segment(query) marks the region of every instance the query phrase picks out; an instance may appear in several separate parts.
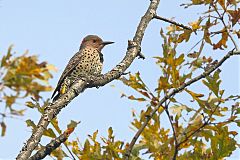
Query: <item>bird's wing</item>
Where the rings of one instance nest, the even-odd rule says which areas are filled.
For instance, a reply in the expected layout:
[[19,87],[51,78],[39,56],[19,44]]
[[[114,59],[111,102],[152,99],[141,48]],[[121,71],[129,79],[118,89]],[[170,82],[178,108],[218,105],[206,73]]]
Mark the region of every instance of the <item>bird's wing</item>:
[[55,89],[53,93],[51,98],[53,98],[56,93],[56,92],[60,90],[61,85],[68,74],[69,75],[72,71],[77,65],[81,60],[82,56],[81,52],[80,51],[76,53],[69,61],[61,76]]

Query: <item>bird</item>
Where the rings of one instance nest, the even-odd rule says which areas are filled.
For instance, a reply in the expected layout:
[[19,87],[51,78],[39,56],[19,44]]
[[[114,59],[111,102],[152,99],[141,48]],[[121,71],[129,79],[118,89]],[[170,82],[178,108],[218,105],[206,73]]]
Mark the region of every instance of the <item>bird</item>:
[[103,64],[104,59],[103,58],[102,49],[107,45],[114,43],[115,42],[109,41],[103,41],[99,36],[95,35],[87,35],[82,41],[79,50],[69,61],[62,74],[52,95],[51,98],[54,101],[59,98],[62,94],[66,93],[71,86],[74,82],[77,79],[81,77],[92,76],[96,76],[101,75]]

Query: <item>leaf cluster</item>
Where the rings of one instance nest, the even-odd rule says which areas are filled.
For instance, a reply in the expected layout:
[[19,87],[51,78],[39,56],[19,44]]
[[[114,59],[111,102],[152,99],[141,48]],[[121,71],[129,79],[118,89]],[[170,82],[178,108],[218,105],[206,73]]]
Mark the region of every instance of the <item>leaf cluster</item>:
[[0,102],[5,105],[5,109],[3,105],[2,106],[1,111],[4,111],[1,113],[2,119],[1,123],[2,131],[2,136],[4,136],[6,129],[6,125],[4,121],[5,116],[6,117],[19,116],[23,116],[26,109],[25,108],[21,109],[15,109],[21,101],[31,95],[33,98],[38,100],[41,96],[40,93],[50,91],[53,89],[48,83],[49,79],[53,77],[52,76],[51,71],[55,70],[55,67],[51,65],[46,62],[39,62],[38,57],[34,55],[29,55],[27,51],[21,55],[16,55],[13,51],[13,46],[10,46],[6,54],[2,56],[0,63]]

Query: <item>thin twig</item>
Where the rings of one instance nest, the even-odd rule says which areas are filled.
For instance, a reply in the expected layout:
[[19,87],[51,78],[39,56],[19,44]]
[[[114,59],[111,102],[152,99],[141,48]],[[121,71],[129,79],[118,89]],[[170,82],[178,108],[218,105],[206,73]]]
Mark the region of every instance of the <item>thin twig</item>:
[[66,148],[72,157],[73,160],[76,160],[73,154],[69,148],[65,143],[66,142],[63,143]]
[[234,55],[240,55],[240,51],[239,50],[237,51],[231,51],[226,54],[220,61],[204,72],[198,76],[181,85],[181,86],[175,89],[171,92],[166,95],[159,103],[157,107],[147,116],[145,120],[132,139],[126,152],[127,154],[127,160],[129,159],[130,155],[132,149],[139,137],[154,115],[159,109],[162,105],[163,103],[176,94],[180,92],[188,86],[211,74],[212,72],[218,68],[229,58]]
[[165,111],[167,115],[172,128],[175,145],[175,148],[174,155],[172,159],[172,160],[176,160],[176,159],[178,152],[178,142],[175,128],[174,127],[174,123],[173,125],[172,119],[168,110],[168,108],[170,101],[169,102],[167,105],[167,101],[165,101]]
[[192,47],[191,48],[187,53],[188,54],[200,43],[205,39],[203,38],[202,38]]
[[191,28],[187,26],[182,24],[169,19],[156,15],[153,17],[153,18],[167,22],[175,25],[180,27],[184,29],[191,30],[193,30]]

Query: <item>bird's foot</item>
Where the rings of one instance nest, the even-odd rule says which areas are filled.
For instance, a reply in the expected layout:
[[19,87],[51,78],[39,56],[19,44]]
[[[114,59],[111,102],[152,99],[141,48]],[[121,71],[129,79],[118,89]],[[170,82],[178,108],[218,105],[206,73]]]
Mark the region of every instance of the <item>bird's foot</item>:
[[124,72],[120,75],[127,75],[131,73],[130,71],[128,72]]
[[141,51],[141,46],[139,45],[135,42],[131,40],[128,40],[128,49],[127,47],[128,50],[132,48],[140,46],[139,47],[139,49],[137,55],[139,59],[145,59],[145,57]]
[[138,57],[138,59],[143,59],[144,61],[145,57],[144,55],[141,51],[137,53],[139,54],[137,55]]

